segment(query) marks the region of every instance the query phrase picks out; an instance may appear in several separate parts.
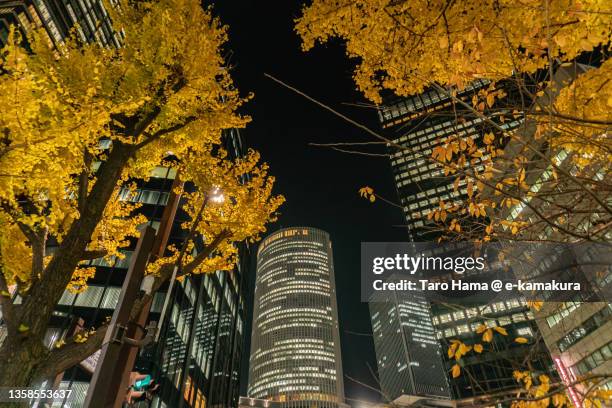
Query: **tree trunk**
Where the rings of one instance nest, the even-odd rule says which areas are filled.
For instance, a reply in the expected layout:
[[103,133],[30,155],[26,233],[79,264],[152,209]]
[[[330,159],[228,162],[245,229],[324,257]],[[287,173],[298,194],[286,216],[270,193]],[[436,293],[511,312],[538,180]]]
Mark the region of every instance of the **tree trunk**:
[[[16,389],[21,389],[27,387],[39,362],[45,357],[48,351],[42,342],[34,339],[18,339],[15,341],[10,341],[6,339],[0,350],[0,383],[4,387]],[[24,403],[16,403],[0,402],[0,408],[17,407],[27,407],[28,405]]]
[[87,205],[80,218],[73,223],[58,249],[43,272],[41,280],[35,283],[30,291],[25,297],[13,323],[14,327],[24,327],[20,334],[9,335],[0,351],[0,387],[27,387],[32,378],[35,367],[44,358],[47,351],[42,342],[46,333],[51,315],[70,280],[74,271],[84,254],[91,237],[103,214],[105,208],[113,193],[124,167],[134,152],[132,147],[116,143],[108,158],[100,168],[97,180],[87,198]]

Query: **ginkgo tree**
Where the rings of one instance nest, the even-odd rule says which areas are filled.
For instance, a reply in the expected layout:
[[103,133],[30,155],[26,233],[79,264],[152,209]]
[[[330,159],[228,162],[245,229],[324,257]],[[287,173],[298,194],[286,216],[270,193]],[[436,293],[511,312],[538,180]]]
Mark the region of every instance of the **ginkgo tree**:
[[[612,217],[609,174],[612,151],[609,134],[612,123],[612,94],[610,48],[612,32],[612,10],[608,3],[595,0],[525,1],[381,0],[314,0],[306,5],[295,26],[305,51],[336,38],[345,43],[347,56],[356,62],[354,77],[357,88],[374,103],[381,104],[383,91],[390,91],[399,96],[411,96],[432,88],[448,97],[458,125],[463,115],[481,119],[486,129],[474,139],[457,135],[434,142],[432,155],[409,151],[442,169],[447,182],[467,195],[462,202],[439,202],[438,207],[427,215],[431,228],[442,234],[442,239],[486,241],[502,239],[573,242],[609,242]],[[527,371],[520,371],[514,378],[526,389],[513,405],[520,407],[561,406],[567,402],[563,394],[565,386]],[[482,342],[477,344],[451,343],[448,354],[459,362],[465,354],[482,352],[481,345],[491,341],[491,336],[504,334],[500,331],[486,329],[481,332]],[[470,102],[458,97],[459,92],[474,80],[484,78],[492,83],[474,94]],[[583,397],[585,405],[596,406],[611,396],[594,385],[585,387],[592,393]],[[377,135],[393,152],[408,149],[381,135]],[[359,193],[372,201],[379,198],[371,187],[361,189]],[[509,121],[519,121],[521,125],[510,131],[502,126]],[[452,367],[452,376],[460,376],[461,370],[459,364]],[[506,91],[508,82],[515,92],[510,99]]]
[[[234,242],[257,239],[285,199],[272,193],[273,179],[255,151],[232,161],[223,150],[222,130],[243,126],[250,120],[236,112],[245,101],[234,87],[221,52],[227,37],[227,28],[196,0],[153,0],[106,5],[115,27],[122,35],[121,48],[81,43],[76,36],[51,49],[42,33],[34,31],[28,39],[29,51],[19,47],[22,42],[14,29],[0,55],[0,301],[5,337],[0,346],[0,386],[23,387],[61,372],[99,348],[106,329],[105,325],[49,351],[43,343],[51,315],[65,290],[84,291],[94,270],[83,265],[90,259],[118,257],[138,234],[138,227],[144,220],[135,204],[121,198],[134,192],[133,179],[147,179],[156,165],[175,166],[182,180],[195,186],[185,194],[185,209],[192,219],[182,226],[191,233],[181,248],[168,248],[168,255],[149,265],[148,272],[155,277],[154,291],[170,278],[175,266],[181,276],[231,268],[236,258]],[[223,192],[223,202],[210,202],[214,192]],[[148,299],[141,297],[134,306],[133,316]],[[195,239],[204,241],[198,252],[194,251]]]

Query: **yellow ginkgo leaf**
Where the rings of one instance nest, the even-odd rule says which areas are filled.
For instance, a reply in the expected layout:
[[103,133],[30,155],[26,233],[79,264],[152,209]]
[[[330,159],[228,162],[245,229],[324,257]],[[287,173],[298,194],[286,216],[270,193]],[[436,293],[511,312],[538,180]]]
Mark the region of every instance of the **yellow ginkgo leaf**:
[[484,333],[482,337],[482,340],[485,342],[491,342],[493,338],[493,333],[491,329],[487,329]]
[[528,339],[527,339],[523,337],[517,337],[516,339],[515,337],[515,342],[518,343],[523,344],[528,343]]
[[451,373],[453,378],[457,378],[460,374],[461,373],[461,369],[459,365],[458,364],[454,364],[451,370]]
[[358,191],[361,197],[367,197],[367,196],[372,194],[373,193],[373,189],[372,188],[368,186],[361,187]]
[[472,347],[465,344],[466,343],[461,343],[458,351],[463,355],[464,355],[469,352],[472,348]]
[[450,359],[454,355],[457,348],[459,344],[460,343],[454,342],[449,346],[449,347],[447,351],[448,356]]
[[527,306],[537,311],[539,311],[542,307],[544,303],[545,302],[539,301],[527,301]]
[[494,327],[494,330],[501,334],[505,336],[509,335],[508,334],[505,328],[501,327]]
[[483,348],[482,344],[475,344],[473,347],[474,351],[478,353],[482,353],[483,349]]

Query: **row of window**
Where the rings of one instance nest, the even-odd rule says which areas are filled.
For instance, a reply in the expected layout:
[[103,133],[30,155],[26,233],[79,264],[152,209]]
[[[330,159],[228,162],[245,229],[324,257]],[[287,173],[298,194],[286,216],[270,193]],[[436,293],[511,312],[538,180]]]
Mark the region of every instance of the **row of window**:
[[453,120],[439,123],[415,132],[411,132],[395,140],[394,142],[402,145],[403,149],[392,155],[392,165],[414,161],[419,157],[423,157],[425,148],[434,147],[440,144],[445,136],[455,135],[464,139],[468,137],[475,139],[479,136],[476,126],[484,121],[480,118],[476,118],[460,124]]
[[549,327],[552,328],[558,324],[571,313],[579,307],[583,303],[573,301],[569,301],[563,303],[559,310],[555,313],[547,317],[546,320]]
[[138,203],[150,204],[164,206],[168,203],[169,193],[156,190],[138,189],[133,190],[124,186],[120,191],[119,196],[119,200],[124,201],[128,201]]
[[533,315],[530,311],[525,313],[516,313],[511,316],[506,316],[496,319],[489,319],[485,321],[479,321],[468,324],[459,325],[447,328],[438,332],[438,338],[451,337],[468,333],[475,332],[479,326],[483,324],[490,328],[498,326],[499,327],[508,325],[512,323],[516,323],[534,319]]
[[[89,285],[86,291],[79,294],[75,294],[68,291],[64,292],[58,303],[58,305],[94,308],[107,309],[114,309],[116,306],[120,297],[121,287],[110,286],[106,287],[94,285]],[[165,293],[159,292],[154,295],[151,312],[160,312],[163,304]]]
[[448,323],[452,321],[459,321],[484,315],[494,313],[510,310],[525,306],[524,302],[518,299],[513,299],[503,302],[498,302],[482,307],[473,307],[462,310],[455,311],[451,313],[447,313],[436,316],[433,317],[433,323],[436,325]]
[[585,321],[578,327],[572,330],[558,341],[557,344],[561,352],[565,351],[610,320],[612,313],[612,304],[608,304],[607,306],[597,312]]
[[[382,112],[379,112],[381,122],[405,115],[407,113],[416,111],[424,107],[430,106],[440,101],[450,99],[449,92],[445,91],[440,91],[435,88],[425,92],[421,93],[408,98],[405,98],[390,106],[383,108]],[[474,89],[478,89],[488,85],[490,81],[482,79],[477,79],[461,90],[461,94],[464,94]]]
[[607,344],[601,347],[586,357],[581,360],[576,364],[572,367],[580,374],[584,374],[589,372],[597,367],[601,365],[605,362],[612,359],[612,341]]

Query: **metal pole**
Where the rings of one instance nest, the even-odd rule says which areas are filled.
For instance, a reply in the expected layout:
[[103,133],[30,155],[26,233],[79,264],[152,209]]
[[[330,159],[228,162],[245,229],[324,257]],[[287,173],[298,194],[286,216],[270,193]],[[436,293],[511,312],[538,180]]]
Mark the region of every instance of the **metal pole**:
[[[164,209],[159,227],[152,246],[150,261],[151,262],[158,258],[163,257],[178,208],[184,184],[179,178],[177,173],[172,185],[168,202]],[[119,379],[119,390],[125,390],[129,385],[129,379],[138,355],[139,348],[135,347],[124,347],[120,357],[121,369],[117,375]],[[143,305],[141,312],[133,323],[130,328],[129,337],[139,340],[143,338],[143,333],[142,328],[147,322],[152,304],[152,298]],[[123,395],[117,395],[114,405],[115,408],[121,408],[123,401]],[[160,323],[155,334],[155,343],[160,334],[162,321]]]
[[173,273],[170,279],[168,289],[165,296],[163,305],[160,316],[160,329],[157,333],[155,338],[155,342],[157,343],[161,332],[161,328],[163,328],[165,323],[165,318],[167,310],[171,297],[174,286],[176,281],[178,270],[178,266],[174,265]]
[[139,293],[141,283],[151,251],[155,236],[155,231],[151,226],[146,226],[142,230],[123,284],[120,297],[106,333],[100,355],[84,403],[85,408],[112,408],[118,394],[125,395],[124,390],[120,389],[122,362],[119,358],[123,347],[132,347],[121,343],[121,339],[126,333],[133,304]]

